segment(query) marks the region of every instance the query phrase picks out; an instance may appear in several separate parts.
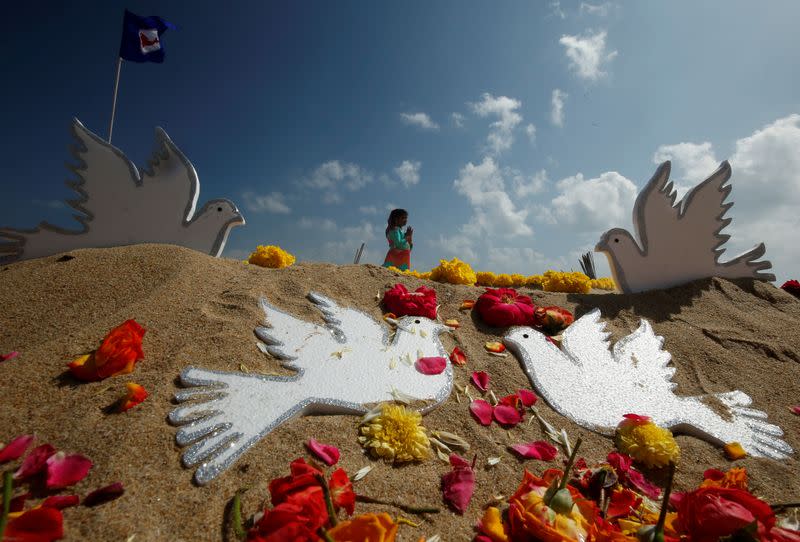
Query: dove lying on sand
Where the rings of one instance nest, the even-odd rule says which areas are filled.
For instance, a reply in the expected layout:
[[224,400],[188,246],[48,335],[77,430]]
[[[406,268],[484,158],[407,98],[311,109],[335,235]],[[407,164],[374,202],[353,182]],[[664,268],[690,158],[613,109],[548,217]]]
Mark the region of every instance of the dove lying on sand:
[[573,322],[564,333],[561,349],[548,341],[544,335],[528,327],[514,327],[504,338],[504,342],[520,361],[536,389],[552,408],[585,428],[610,435],[628,413],[650,416],[656,424],[676,432],[690,434],[719,445],[738,441],[749,455],[783,459],[794,453],[792,448],[780,438],[784,432],[778,427],[768,423],[766,413],[750,408],[751,398],[741,391],[713,394],[705,399],[716,399],[729,413],[725,419],[707,405],[703,397],[679,397],[672,392],[676,385],[671,380],[676,368],[668,367],[672,355],[662,349],[663,338],[655,335],[649,323],[644,319],[637,330],[616,343],[612,351],[597,308]]
[[[267,327],[257,327],[256,334],[265,344],[262,348],[281,360],[283,366],[298,371],[294,376],[273,376],[217,371],[188,367],[181,374],[181,383],[191,388],[176,394],[176,400],[203,399],[174,409],[168,418],[172,424],[186,424],[178,430],[176,440],[181,446],[193,443],[183,454],[183,464],[188,467],[199,465],[195,474],[196,483],[203,484],[209,482],[264,436],[287,420],[302,414],[362,414],[368,411],[367,405],[391,400],[399,393],[416,401],[429,401],[423,412],[430,410],[445,400],[452,390],[453,372],[446,352],[438,339],[439,333],[450,330],[442,324],[426,318],[407,316],[399,319],[396,332],[390,342],[388,328],[360,311],[341,307],[326,297],[312,293],[308,297],[320,309],[327,324],[323,326],[297,319],[262,300],[261,305],[267,317]],[[431,375],[420,373],[414,364],[422,357],[444,357],[445,366],[442,373]]]
[[72,131],[79,144],[73,153],[80,162],[79,166],[69,166],[80,178],[67,184],[80,195],[80,199],[68,201],[69,205],[85,215],[75,215],[83,230],[67,230],[44,222],[32,230],[0,229],[0,238],[9,240],[0,244],[0,263],[46,256],[74,249],[117,246],[144,243],[162,243],[179,245],[217,256],[221,253],[232,228],[246,222],[234,204],[226,199],[210,200],[196,213],[200,185],[193,166],[162,129],[156,127],[156,149],[147,169],[141,175],[135,165],[120,151],[85,128],[78,120],[74,118]]
[[639,242],[626,230],[614,227],[603,235],[595,250],[606,253],[616,283],[623,292],[630,293],[669,287],[712,276],[727,278],[751,278],[774,281],[775,275],[761,272],[772,267],[770,261],[755,261],[766,253],[764,243],[726,262],[720,262],[719,258],[725,249],[720,248],[730,237],[719,232],[730,223],[731,218],[721,218],[734,203],[724,203],[732,187],[725,184],[731,176],[731,167],[726,161],[707,179],[690,190],[679,203],[675,206],[676,193],[669,179],[670,165],[669,160],[660,165],[655,174],[637,197],[633,212],[633,223]]

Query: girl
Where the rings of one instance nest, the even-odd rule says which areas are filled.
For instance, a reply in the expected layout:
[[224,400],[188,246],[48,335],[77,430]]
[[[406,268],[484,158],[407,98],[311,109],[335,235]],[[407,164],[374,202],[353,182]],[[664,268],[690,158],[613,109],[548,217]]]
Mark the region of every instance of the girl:
[[409,226],[404,233],[401,228],[407,224],[408,216],[408,212],[403,209],[393,209],[388,218],[388,223],[385,234],[390,247],[383,264],[384,267],[396,267],[402,270],[408,270],[410,267],[410,253],[413,248],[413,228]]

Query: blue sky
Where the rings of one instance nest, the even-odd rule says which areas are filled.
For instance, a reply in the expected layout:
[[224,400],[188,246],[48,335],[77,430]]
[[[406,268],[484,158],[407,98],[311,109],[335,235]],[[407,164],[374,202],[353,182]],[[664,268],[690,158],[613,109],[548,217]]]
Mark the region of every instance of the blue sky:
[[[237,203],[248,224],[231,232],[224,256],[245,257],[257,244],[278,244],[304,260],[348,263],[363,240],[368,246],[362,261],[381,264],[386,248],[383,231],[390,206],[407,207],[416,234],[412,266],[427,271],[442,258],[461,257],[480,270],[534,274],[550,269],[578,269],[578,254],[592,248],[605,229],[631,226],[632,200],[662,159],[673,160],[673,177],[684,189],[705,178],[725,158],[733,165],[728,257],[764,240],[779,280],[795,277],[800,251],[794,235],[800,225],[800,71],[798,67],[800,2],[703,2],[481,2],[456,0],[431,2],[151,2],[16,3],[5,8],[8,24],[0,36],[4,59],[2,114],[8,132],[0,151],[0,184],[6,208],[1,225],[28,229],[44,219],[64,227],[78,227],[63,200],[74,196],[66,186],[70,120],[75,117],[103,138],[107,133],[123,10],[161,16],[180,27],[165,34],[166,62],[123,65],[113,143],[142,167],[153,148],[154,126],[162,126],[193,163],[201,180],[200,202],[224,196]],[[600,274],[609,275],[604,256],[595,254]]]

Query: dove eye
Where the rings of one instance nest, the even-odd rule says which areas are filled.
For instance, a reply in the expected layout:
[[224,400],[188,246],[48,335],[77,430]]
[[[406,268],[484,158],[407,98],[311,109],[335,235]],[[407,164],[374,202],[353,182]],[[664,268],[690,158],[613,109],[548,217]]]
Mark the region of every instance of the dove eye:
[[619,238],[615,238],[614,241],[616,243],[620,242],[619,241]]
[[523,338],[527,338],[525,339],[529,338],[529,335],[528,334],[523,334]]
[[217,207],[217,211],[220,212],[222,212],[222,207]]
[[415,320],[416,325],[417,324],[420,324],[421,323],[420,320],[416,319],[418,320]]

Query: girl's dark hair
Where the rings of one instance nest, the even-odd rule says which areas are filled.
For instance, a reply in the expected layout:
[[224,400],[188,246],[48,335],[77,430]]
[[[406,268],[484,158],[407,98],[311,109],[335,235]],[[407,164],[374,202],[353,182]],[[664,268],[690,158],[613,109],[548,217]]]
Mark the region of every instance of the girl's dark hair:
[[387,227],[385,231],[386,235],[392,229],[398,226],[398,223],[401,218],[405,216],[408,217],[408,212],[404,209],[395,209],[390,212],[388,219],[388,223]]

